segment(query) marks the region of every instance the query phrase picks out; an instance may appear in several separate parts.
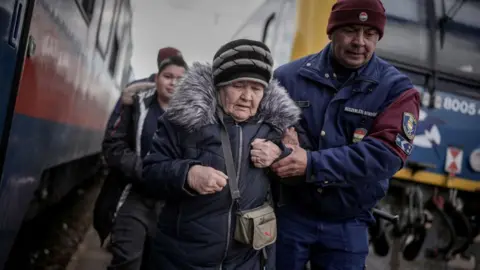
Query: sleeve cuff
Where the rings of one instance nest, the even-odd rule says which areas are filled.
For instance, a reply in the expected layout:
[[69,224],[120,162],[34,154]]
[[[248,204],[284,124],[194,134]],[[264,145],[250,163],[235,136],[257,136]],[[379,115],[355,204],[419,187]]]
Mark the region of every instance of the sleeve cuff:
[[334,186],[337,187],[343,187],[348,186],[346,183],[342,182],[337,182],[324,179],[319,179],[315,173],[313,171],[313,167],[312,169],[313,163],[312,151],[307,151],[307,166],[305,175],[306,177],[306,182],[309,183],[316,184],[317,186],[324,187]]
[[291,149],[287,147],[281,142],[276,143],[278,142],[271,141],[274,143],[280,148],[281,152],[280,156],[276,159],[275,159],[273,163],[274,163],[286,157],[292,153],[292,149]]
[[187,195],[192,196],[196,196],[200,194],[197,192],[189,186],[188,181],[188,173],[191,167],[192,167],[195,165],[201,165],[201,163],[197,162],[193,162],[189,164],[184,178],[183,181],[182,189]]
[[199,194],[188,185],[188,181],[185,180],[184,182],[183,189],[184,192],[191,196],[195,196]]

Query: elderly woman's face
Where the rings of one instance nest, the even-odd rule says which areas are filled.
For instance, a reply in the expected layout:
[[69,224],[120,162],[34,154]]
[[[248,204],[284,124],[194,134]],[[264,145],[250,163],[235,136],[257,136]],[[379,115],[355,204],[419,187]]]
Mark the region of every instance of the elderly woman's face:
[[263,97],[265,87],[261,84],[257,82],[250,81],[244,80],[246,81],[240,81],[234,82],[224,87],[220,91],[220,97],[223,108],[226,113],[234,118],[234,120],[240,122],[245,121],[256,114],[260,103]]

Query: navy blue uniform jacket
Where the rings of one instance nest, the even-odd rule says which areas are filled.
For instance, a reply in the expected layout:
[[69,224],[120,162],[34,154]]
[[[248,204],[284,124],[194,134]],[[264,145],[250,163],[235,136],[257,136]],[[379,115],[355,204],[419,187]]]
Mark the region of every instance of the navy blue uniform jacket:
[[308,164],[305,183],[294,187],[282,186],[288,200],[304,209],[308,209],[326,219],[339,220],[353,218],[364,218],[371,221],[370,209],[386,194],[390,178],[400,169],[411,152],[419,111],[419,94],[408,78],[394,67],[375,55],[367,64],[358,70],[340,89],[336,89],[331,81],[336,78],[330,60],[330,43],[319,53],[305,57],[279,67],[274,75],[286,89],[302,110],[299,132],[301,143],[308,151]]

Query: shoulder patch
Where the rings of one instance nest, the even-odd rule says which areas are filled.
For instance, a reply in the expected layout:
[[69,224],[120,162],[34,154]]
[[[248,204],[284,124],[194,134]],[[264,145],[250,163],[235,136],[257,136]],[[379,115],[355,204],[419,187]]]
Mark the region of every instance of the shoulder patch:
[[413,149],[413,145],[409,142],[402,136],[399,134],[396,135],[396,139],[395,141],[397,146],[404,152],[408,155],[410,155]]
[[402,124],[403,130],[406,136],[409,140],[413,140],[414,139],[417,126],[417,121],[414,116],[413,114],[406,112],[403,113],[403,117]]

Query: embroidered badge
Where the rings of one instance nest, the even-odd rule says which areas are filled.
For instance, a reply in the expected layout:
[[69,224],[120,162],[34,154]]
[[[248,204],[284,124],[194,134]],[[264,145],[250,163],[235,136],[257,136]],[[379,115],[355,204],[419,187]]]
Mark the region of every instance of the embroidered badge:
[[396,145],[404,152],[408,155],[410,155],[412,151],[413,147],[413,145],[409,142],[402,136],[399,134],[397,134],[396,139]]
[[417,121],[413,115],[413,114],[406,112],[404,112],[403,115],[403,119],[402,124],[403,130],[405,134],[409,140],[413,140],[414,139],[417,126]]
[[344,109],[345,112],[355,113],[353,114],[358,114],[371,117],[376,117],[377,115],[377,113],[375,112],[371,112],[356,108],[346,107]]
[[367,133],[367,130],[363,128],[356,128],[354,132],[352,142],[355,143],[360,142],[364,138]]
[[359,20],[363,22],[367,21],[368,19],[368,14],[365,12],[361,12],[359,15]]

